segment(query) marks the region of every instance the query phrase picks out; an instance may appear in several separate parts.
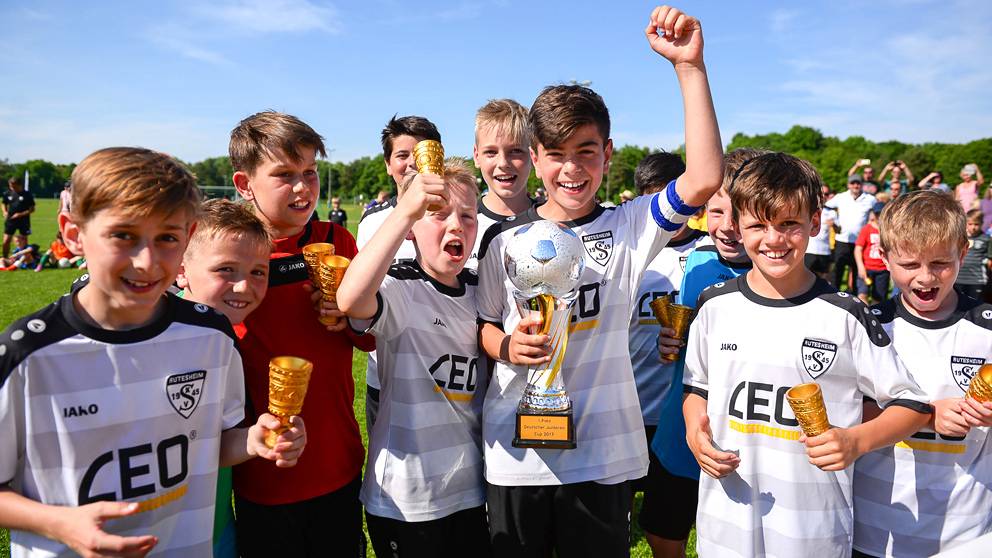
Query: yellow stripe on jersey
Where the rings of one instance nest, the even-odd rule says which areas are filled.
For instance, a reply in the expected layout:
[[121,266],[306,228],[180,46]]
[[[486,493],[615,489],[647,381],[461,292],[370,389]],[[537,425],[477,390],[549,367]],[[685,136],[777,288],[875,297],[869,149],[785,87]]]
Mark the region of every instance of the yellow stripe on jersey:
[[761,434],[772,437],[789,440],[798,440],[801,433],[797,431],[774,427],[762,424],[747,424],[738,422],[734,420],[729,420],[730,427],[734,430],[746,434]]
[[659,323],[657,319],[651,318],[644,318],[646,319],[641,319],[638,321],[638,325],[659,325]]
[[588,320],[590,321],[580,322],[573,324],[569,327],[569,334],[579,331],[594,329],[598,326],[598,320]]
[[966,452],[966,444],[948,444],[933,442],[910,440],[906,440],[896,443],[897,447],[919,451],[935,452],[953,454],[962,454]]
[[188,484],[184,484],[173,490],[143,501],[138,501],[138,509],[136,513],[141,513],[153,510],[168,504],[181,498],[186,494],[188,488]]
[[467,393],[451,392],[444,390],[439,386],[435,384],[434,391],[441,393],[449,400],[454,401],[471,401],[474,395],[473,393]]

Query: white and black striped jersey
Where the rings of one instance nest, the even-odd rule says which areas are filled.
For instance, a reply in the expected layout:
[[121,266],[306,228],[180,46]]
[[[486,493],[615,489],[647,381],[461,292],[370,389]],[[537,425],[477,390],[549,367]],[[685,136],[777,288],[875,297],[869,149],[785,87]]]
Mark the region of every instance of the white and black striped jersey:
[[675,301],[682,283],[688,257],[695,247],[713,243],[704,231],[689,229],[689,236],[669,243],[649,264],[638,287],[637,299],[630,320],[630,356],[642,414],[645,425],[654,426],[659,424],[662,402],[673,387],[681,394],[682,382],[681,374],[676,380],[677,362],[661,361],[658,347],[659,325],[650,307],[650,303],[656,298],[671,295]]
[[378,374],[381,387],[378,414],[369,436],[368,462],[360,496],[368,514],[411,522],[434,520],[485,503],[481,441],[481,417],[485,387],[485,369],[479,366],[476,319],[477,275],[468,269],[459,273],[460,288],[443,285],[426,274],[416,262],[393,265],[376,293],[378,308],[372,320],[351,320],[352,327],[366,328],[376,336],[379,360]]
[[[527,382],[527,368],[497,361],[486,396],[483,429],[487,481],[493,484],[508,486],[569,484],[590,481],[613,484],[645,476],[648,460],[644,429],[629,353],[630,318],[637,301],[637,288],[647,267],[671,237],[696,209],[686,206],[677,198],[673,182],[660,194],[642,196],[613,209],[597,206],[590,214],[578,220],[561,223],[571,228],[583,242],[586,252],[585,264],[572,314],[571,332],[562,368],[563,381],[573,404],[577,447],[569,450],[512,448],[517,406]],[[520,319],[513,297],[514,288],[505,272],[503,261],[506,243],[518,226],[541,219],[535,207],[488,230],[479,253],[479,319],[493,324],[511,333]]]
[[[369,208],[362,215],[357,230],[356,244],[359,251],[368,243],[381,226],[391,212],[395,209],[397,201],[395,196],[386,201]],[[366,372],[366,423],[367,431],[371,431],[374,422],[378,407],[379,386],[377,372],[377,356],[375,350],[368,353]],[[394,263],[407,262],[416,260],[416,250],[412,241],[404,239],[394,257]]]
[[[209,307],[166,295],[167,309],[152,323],[133,330],[111,331],[100,329],[83,320],[74,308],[72,295],[65,296],[40,311],[14,322],[0,337],[0,483],[10,483],[13,490],[33,500],[52,505],[78,506],[101,500],[143,502],[149,510],[103,524],[104,531],[122,536],[155,535],[160,541],[153,551],[156,556],[212,556],[215,492],[222,430],[236,426],[245,416],[244,375],[233,331],[226,317]],[[11,532],[12,557],[74,556],[64,544],[33,533]]]
[[[876,556],[924,557],[951,549],[992,531],[992,443],[988,427],[972,428],[964,438],[942,436],[927,428],[894,446],[866,454],[858,460],[855,470],[854,498],[855,510],[855,549]],[[942,321],[928,321],[911,314],[899,296],[873,308],[873,313],[893,340],[896,351],[932,401],[963,397],[972,378],[981,365],[992,360],[992,305],[981,303],[958,293],[959,299],[955,313]]]
[[697,521],[697,550],[702,557],[766,556],[787,557],[820,556],[850,556],[853,536],[852,484],[853,468],[838,472],[826,472],[809,463],[804,445],[798,442],[801,431],[784,395],[794,385],[815,381],[821,387],[830,424],[844,429],[861,423],[863,396],[874,398],[881,406],[901,405],[922,413],[930,413],[928,399],[895,354],[890,338],[865,304],[819,279],[808,292],[791,299],[767,299],[750,290],[746,275],[710,286],[700,295],[698,313],[690,329],[685,368],[685,390],[705,397],[715,445],[740,455],[739,469],[721,480],[701,475]]
[[[465,268],[476,270],[478,266],[478,255],[485,232],[494,224],[504,221],[508,216],[501,215],[493,211],[486,207],[481,199],[478,201],[477,226],[477,234],[474,248],[469,259],[466,264]],[[533,199],[530,204],[533,205]]]

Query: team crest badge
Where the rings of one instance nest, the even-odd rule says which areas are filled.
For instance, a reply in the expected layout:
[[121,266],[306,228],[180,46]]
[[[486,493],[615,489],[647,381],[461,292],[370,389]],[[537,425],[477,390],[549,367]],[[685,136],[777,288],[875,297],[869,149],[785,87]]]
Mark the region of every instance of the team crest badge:
[[613,235],[611,230],[603,232],[586,235],[582,237],[585,249],[590,257],[601,266],[606,266],[610,260],[613,250]]
[[828,370],[836,357],[837,345],[830,342],[807,338],[804,338],[802,345],[802,358],[804,367],[813,379],[816,379]]
[[168,399],[175,411],[188,420],[197,407],[204,389],[206,370],[201,370],[172,375],[167,378],[166,389]]
[[985,363],[985,359],[972,357],[951,356],[951,371],[953,379],[963,392],[967,392],[969,386],[972,378],[979,368]]
[[685,272],[688,256],[680,256],[679,259],[679,264],[681,268],[682,271]]

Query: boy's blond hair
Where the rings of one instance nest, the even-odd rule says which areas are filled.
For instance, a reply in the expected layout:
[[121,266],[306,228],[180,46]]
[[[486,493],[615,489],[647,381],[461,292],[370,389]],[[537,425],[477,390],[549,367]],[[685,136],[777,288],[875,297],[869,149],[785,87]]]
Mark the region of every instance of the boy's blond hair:
[[745,212],[764,222],[772,221],[778,215],[785,211],[796,211],[812,217],[820,208],[822,179],[816,170],[809,162],[784,153],[769,152],[747,160],[737,167],[728,186],[731,200],[734,221],[739,223],[740,215]]
[[[444,180],[449,189],[454,189],[467,192],[473,196],[478,198],[478,184],[474,173],[471,166],[466,159],[458,157],[450,157],[445,160]],[[416,175],[410,175],[398,188],[398,197],[402,197],[405,192]]]
[[973,223],[984,224],[984,212],[980,209],[970,209],[966,214],[967,223]]
[[70,215],[76,223],[84,223],[101,210],[113,208],[136,218],[145,218],[154,214],[168,216],[180,211],[186,212],[192,221],[196,218],[201,197],[194,175],[179,161],[166,154],[142,148],[128,147],[114,147],[99,150],[89,155],[74,169],[71,178],[73,184]]
[[270,230],[256,215],[250,206],[221,198],[206,200],[202,205],[196,229],[191,237],[184,257],[187,261],[211,242],[222,237],[230,237],[242,242],[248,242],[267,251],[272,250],[272,235]]
[[251,175],[263,161],[264,157],[274,158],[277,154],[282,153],[296,164],[302,161],[299,151],[301,147],[313,148],[321,157],[326,157],[326,152],[322,137],[313,128],[294,116],[274,111],[263,111],[243,119],[232,131],[230,135],[229,151],[230,161],[234,170],[244,172]]
[[887,252],[902,249],[911,250],[915,252],[942,248],[953,244],[959,251],[968,245],[965,214],[959,202],[940,191],[923,190],[905,194],[888,203],[879,217],[880,245]]
[[489,101],[477,111],[475,123],[475,141],[477,145],[480,130],[493,129],[498,136],[510,139],[525,146],[530,145],[530,130],[528,124],[528,110],[517,102],[511,99],[497,99]]

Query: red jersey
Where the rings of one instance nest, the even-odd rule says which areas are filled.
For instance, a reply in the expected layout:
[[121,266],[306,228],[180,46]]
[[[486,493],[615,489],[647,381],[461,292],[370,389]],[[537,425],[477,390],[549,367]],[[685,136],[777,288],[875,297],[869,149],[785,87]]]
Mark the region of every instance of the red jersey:
[[273,462],[260,459],[250,460],[234,468],[234,488],[239,497],[264,505],[293,503],[323,495],[343,487],[359,475],[364,458],[364,450],[353,409],[354,385],[352,374],[353,346],[366,351],[375,348],[372,336],[356,336],[348,327],[342,333],[330,333],[320,324],[309,294],[302,286],[309,281],[301,249],[310,242],[329,242],[334,244],[336,254],[352,259],[357,252],[355,240],[345,228],[326,222],[310,221],[298,235],[276,240],[270,262],[268,291],[261,304],[244,320],[245,333],[240,343],[249,400],[256,413],[264,412],[268,406],[268,363],[272,357],[283,355],[302,357],[315,363],[301,414],[307,427],[307,449],[294,468],[277,468]]
[[867,223],[862,229],[856,241],[856,246],[862,250],[862,259],[866,270],[871,271],[885,271],[886,267],[880,255],[880,235],[879,230],[875,224],[871,223]]

